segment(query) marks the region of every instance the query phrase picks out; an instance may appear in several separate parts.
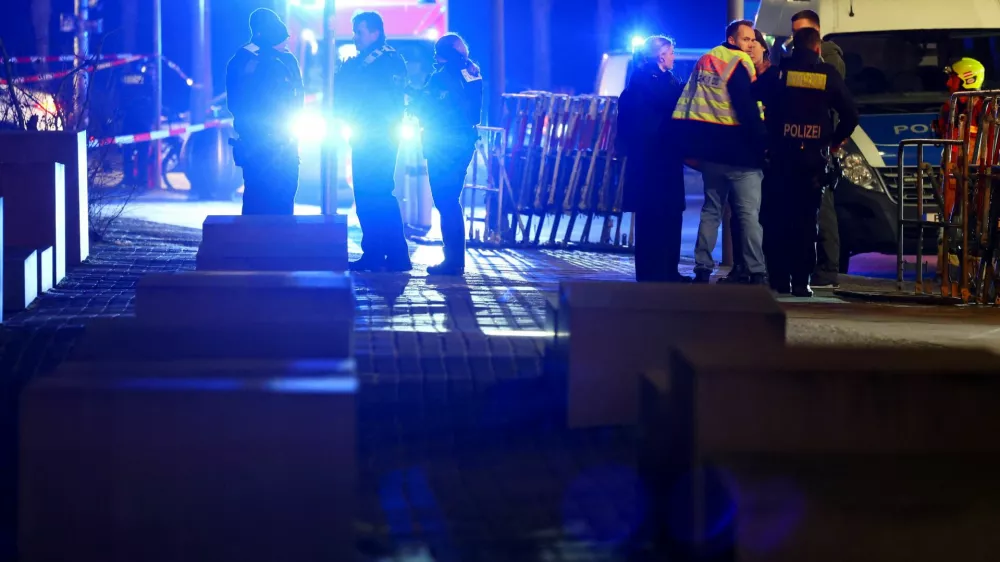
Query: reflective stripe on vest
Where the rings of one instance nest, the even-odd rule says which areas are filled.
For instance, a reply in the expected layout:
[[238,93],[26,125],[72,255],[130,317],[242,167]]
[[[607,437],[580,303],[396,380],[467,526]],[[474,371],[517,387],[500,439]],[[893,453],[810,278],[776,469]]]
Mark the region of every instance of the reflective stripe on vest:
[[720,45],[701,57],[676,106],[673,115],[674,119],[698,121],[720,125],[735,126],[739,124],[731,102],[728,90],[728,80],[739,64],[743,64],[750,76],[752,81],[756,80],[756,73],[751,59],[746,53]]

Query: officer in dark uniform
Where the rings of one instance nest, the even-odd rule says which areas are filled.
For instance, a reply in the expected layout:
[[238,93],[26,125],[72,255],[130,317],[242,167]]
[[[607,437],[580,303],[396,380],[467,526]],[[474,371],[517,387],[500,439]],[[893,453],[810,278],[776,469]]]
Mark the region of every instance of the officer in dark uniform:
[[[119,82],[121,90],[122,124],[121,135],[132,135],[153,131],[155,107],[153,99],[154,95],[153,80],[144,61],[129,64],[121,75]],[[122,144],[123,172],[123,185],[147,187],[150,162],[150,142]]]
[[287,29],[276,13],[267,9],[257,9],[250,16],[251,39],[228,62],[226,79],[228,107],[234,118],[233,127],[240,138],[231,141],[235,163],[242,168],[244,177],[243,214],[294,215],[294,199],[298,185],[299,167],[298,144],[291,130],[296,114],[303,106],[303,86],[298,61],[287,49],[278,48],[289,36]]
[[[766,208],[764,230],[771,252],[766,256],[771,286],[776,292],[805,297],[811,296],[810,277],[816,264],[817,217],[830,165],[830,150],[845,142],[858,124],[858,112],[840,75],[832,65],[820,61],[821,37],[815,28],[804,28],[793,34],[794,53],[777,67],[771,67],[755,84],[758,98],[765,106],[765,124],[768,129],[770,166],[775,178],[772,192],[763,194]],[[840,122],[834,127],[830,110],[836,110]]]
[[479,67],[469,59],[468,46],[458,34],[449,33],[439,39],[435,46],[436,69],[423,89],[412,92],[411,108],[418,117],[423,128],[422,144],[427,161],[430,186],[435,205],[439,209],[445,260],[441,264],[429,267],[427,272],[433,275],[463,275],[465,263],[465,226],[460,199],[469,165],[474,153],[482,107],[483,85]]
[[405,104],[406,64],[402,56],[385,42],[383,20],[377,12],[360,12],[352,20],[355,44],[360,54],[346,61],[338,74],[337,113],[345,117],[351,131],[352,161],[356,209],[363,235],[361,244],[363,256],[349,265],[355,271],[408,271],[412,268],[405,238],[399,204],[393,194],[395,169]]

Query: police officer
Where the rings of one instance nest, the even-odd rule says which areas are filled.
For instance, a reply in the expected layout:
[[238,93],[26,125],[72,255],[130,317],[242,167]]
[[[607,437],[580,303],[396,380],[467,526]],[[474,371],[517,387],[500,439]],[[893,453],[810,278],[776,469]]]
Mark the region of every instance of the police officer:
[[290,126],[297,112],[303,105],[303,88],[298,62],[292,54],[280,46],[289,36],[287,29],[276,13],[267,9],[257,9],[250,16],[251,40],[232,57],[227,66],[227,105],[234,118],[234,129],[240,138],[231,141],[235,163],[242,168],[244,178],[243,215],[294,215],[294,199],[298,184],[299,168],[298,145]]
[[349,265],[355,271],[408,271],[412,268],[405,238],[399,204],[394,195],[394,175],[400,138],[399,133],[404,113],[407,70],[403,57],[385,42],[383,19],[377,12],[360,12],[353,17],[354,41],[359,53],[345,62],[338,75],[338,114],[345,116],[351,135],[353,177],[356,209],[363,235],[361,244],[363,256]]
[[450,33],[440,38],[435,45],[436,69],[422,90],[414,91],[411,107],[419,118],[424,130],[422,141],[427,163],[430,186],[435,205],[439,209],[444,250],[444,262],[428,268],[428,273],[434,275],[463,275],[465,262],[465,229],[460,197],[463,190],[468,167],[473,155],[478,134],[476,128],[480,121],[483,91],[481,71],[469,58],[468,46],[458,34]]
[[[830,149],[841,145],[848,139],[858,123],[858,114],[842,78],[832,65],[820,61],[821,37],[815,28],[803,28],[793,35],[794,51],[792,57],[783,60],[779,66],[770,68],[755,84],[758,97],[765,107],[765,123],[768,129],[771,170],[775,177],[772,193],[763,194],[771,211],[765,216],[765,236],[771,240],[767,262],[771,288],[777,292],[803,297],[811,296],[810,277],[816,264],[817,218],[830,164]],[[840,118],[834,128],[831,110],[835,110]]]

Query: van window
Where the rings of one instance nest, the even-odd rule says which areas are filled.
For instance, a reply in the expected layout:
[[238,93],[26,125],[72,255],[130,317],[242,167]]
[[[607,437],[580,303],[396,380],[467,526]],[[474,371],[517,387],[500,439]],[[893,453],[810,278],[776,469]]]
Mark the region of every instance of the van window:
[[834,35],[826,38],[843,49],[848,87],[862,102],[867,95],[883,97],[894,94],[938,93],[943,94],[947,92],[944,68],[961,57],[970,57],[982,62],[986,69],[985,89],[997,87],[1000,83],[1000,30],[918,30]]

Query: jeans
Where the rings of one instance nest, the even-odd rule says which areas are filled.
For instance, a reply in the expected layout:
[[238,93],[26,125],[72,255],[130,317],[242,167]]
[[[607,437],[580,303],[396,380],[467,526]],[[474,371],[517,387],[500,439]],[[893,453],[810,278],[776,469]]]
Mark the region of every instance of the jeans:
[[695,250],[696,272],[710,272],[714,270],[715,264],[711,254],[716,244],[722,216],[723,205],[731,193],[732,213],[738,218],[742,232],[741,240],[733,240],[734,250],[741,253],[749,274],[766,274],[762,248],[763,232],[759,219],[763,173],[760,168],[744,168],[709,162],[701,162],[701,168],[704,184],[704,200]]

